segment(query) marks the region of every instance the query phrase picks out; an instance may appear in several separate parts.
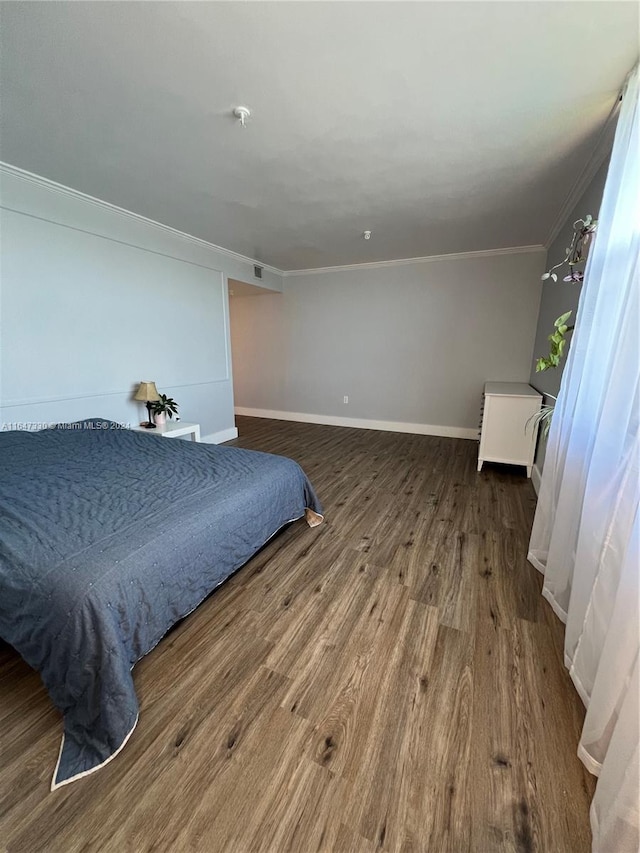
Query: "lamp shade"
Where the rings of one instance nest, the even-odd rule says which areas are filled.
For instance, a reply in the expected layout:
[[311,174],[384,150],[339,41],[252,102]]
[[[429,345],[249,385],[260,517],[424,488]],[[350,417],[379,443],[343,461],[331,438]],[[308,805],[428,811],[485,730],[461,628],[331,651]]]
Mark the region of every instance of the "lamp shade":
[[134,399],[138,401],[149,402],[157,401],[161,398],[156,387],[155,382],[149,381],[141,381],[134,397]]

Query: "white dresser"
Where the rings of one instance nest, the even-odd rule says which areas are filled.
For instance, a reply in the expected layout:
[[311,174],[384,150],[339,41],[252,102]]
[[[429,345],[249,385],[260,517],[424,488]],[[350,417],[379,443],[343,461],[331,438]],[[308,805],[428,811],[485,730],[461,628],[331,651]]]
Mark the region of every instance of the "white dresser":
[[483,407],[480,425],[480,439],[478,459],[478,472],[486,461],[526,466],[527,476],[531,478],[538,428],[530,419],[541,409],[542,396],[529,385],[524,383],[488,382],[484,386]]

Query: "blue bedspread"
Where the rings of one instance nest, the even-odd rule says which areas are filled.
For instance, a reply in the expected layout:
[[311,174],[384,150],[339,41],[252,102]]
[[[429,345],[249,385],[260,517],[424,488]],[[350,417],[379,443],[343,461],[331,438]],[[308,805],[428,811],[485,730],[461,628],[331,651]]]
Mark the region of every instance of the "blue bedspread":
[[0,433],[0,634],[40,673],[51,698],[64,715],[63,744],[52,788],[99,767],[122,747],[137,722],[138,706],[131,671],[135,662],[152,649],[175,622],[190,612],[218,585],[243,564],[285,523],[303,516],[307,507],[320,514],[321,506],[305,474],[295,462],[287,458],[235,448],[201,444],[116,428],[107,421],[82,422],[81,428]]

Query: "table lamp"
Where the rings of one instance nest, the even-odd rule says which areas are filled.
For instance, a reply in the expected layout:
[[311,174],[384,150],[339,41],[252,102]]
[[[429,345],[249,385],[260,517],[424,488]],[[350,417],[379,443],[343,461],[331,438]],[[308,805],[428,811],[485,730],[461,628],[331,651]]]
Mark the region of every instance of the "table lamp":
[[143,428],[157,428],[153,421],[151,403],[160,399],[155,383],[151,381],[141,381],[134,397],[134,400],[146,402],[149,422],[140,424]]

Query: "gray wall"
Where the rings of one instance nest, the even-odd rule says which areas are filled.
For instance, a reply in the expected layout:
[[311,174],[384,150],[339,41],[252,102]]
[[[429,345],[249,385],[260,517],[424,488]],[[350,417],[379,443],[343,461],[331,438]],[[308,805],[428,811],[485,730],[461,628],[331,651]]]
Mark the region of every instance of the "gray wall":
[[[569,310],[573,311],[571,321],[575,320],[581,288],[579,283],[564,283],[561,278],[568,272],[568,266],[557,270],[559,281],[546,280],[543,285],[529,380],[531,385],[544,394],[551,394],[557,397],[566,358],[557,369],[550,369],[539,373],[535,373],[535,363],[539,357],[548,355],[549,347],[548,336],[553,332],[553,324],[557,317]],[[562,260],[565,256],[573,234],[573,223],[588,214],[597,218],[603,194],[608,166],[608,158],[595,176],[572,211],[548,252],[547,261],[547,269]],[[541,437],[538,446],[535,463],[541,472],[544,463],[545,443]],[[548,398],[547,402],[554,402]]]
[[[486,380],[528,381],[545,257],[543,251],[485,255],[285,277],[282,294],[253,298],[233,298],[230,305],[236,407],[435,426],[453,430],[476,430],[482,386]],[[349,395],[349,405],[343,405],[343,395]]]
[[[252,279],[252,266],[206,245],[68,191],[2,169],[0,300],[0,419],[3,424],[63,421],[99,416],[136,424],[144,414],[143,405],[131,401],[132,392],[141,379],[153,379],[161,390],[177,399],[182,419],[199,422],[204,436],[234,430],[227,288],[227,275]],[[280,277],[265,272],[269,285],[281,287]]]

